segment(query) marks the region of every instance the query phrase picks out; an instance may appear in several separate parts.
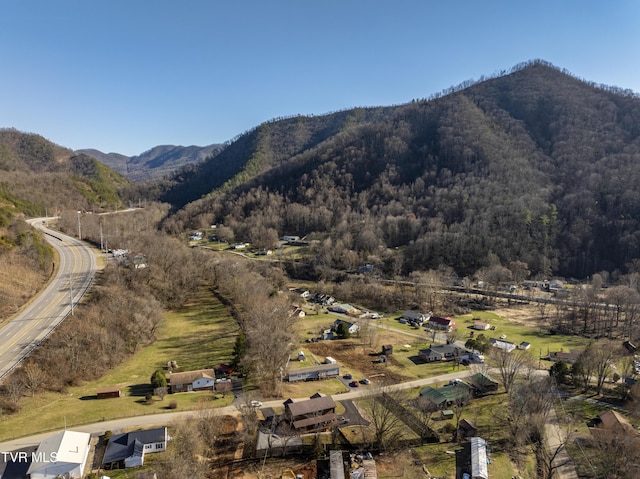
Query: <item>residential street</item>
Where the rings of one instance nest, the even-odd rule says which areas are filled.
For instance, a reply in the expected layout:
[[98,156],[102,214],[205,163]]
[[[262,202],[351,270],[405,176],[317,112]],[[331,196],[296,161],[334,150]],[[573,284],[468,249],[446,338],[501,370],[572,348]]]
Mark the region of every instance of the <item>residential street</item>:
[[556,467],[556,479],[578,479],[578,475],[573,461],[569,455],[564,445],[567,435],[566,430],[560,425],[555,408],[551,407],[545,426],[545,434],[547,439],[549,452],[552,456],[556,454],[553,463]]

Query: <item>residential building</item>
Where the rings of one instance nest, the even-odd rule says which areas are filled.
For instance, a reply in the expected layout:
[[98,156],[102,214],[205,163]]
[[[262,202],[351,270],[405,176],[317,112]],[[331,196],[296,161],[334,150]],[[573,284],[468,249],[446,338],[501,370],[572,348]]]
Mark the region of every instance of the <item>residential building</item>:
[[200,370],[190,371],[171,374],[169,380],[169,387],[171,393],[187,392],[203,390],[213,390],[215,387],[215,373],[214,369],[204,369]]
[[424,362],[445,361],[450,361],[463,356],[467,352],[466,349],[459,347],[453,344],[443,344],[441,345],[433,345],[428,348],[419,351],[419,356]]
[[487,445],[485,440],[479,437],[473,437],[470,439],[471,453],[471,479],[489,479],[488,470],[487,449]]
[[337,332],[338,328],[341,323],[345,323],[347,327],[348,332],[351,334],[356,334],[359,332],[360,328],[359,324],[356,322],[351,322],[340,319],[336,319],[332,325],[332,329]]
[[451,331],[455,327],[455,323],[453,319],[436,316],[431,316],[428,321],[428,326],[433,329],[443,330],[447,331]]
[[507,352],[511,352],[516,349],[516,345],[512,342],[500,339],[490,338],[489,342],[491,346],[496,348]]
[[332,305],[328,308],[329,311],[352,316],[357,316],[361,314],[361,311],[357,308],[349,304],[345,303],[340,303]]
[[144,465],[144,458],[146,454],[161,452],[166,450],[168,436],[166,427],[161,427],[152,429],[135,431],[122,434],[115,434],[110,437],[103,459],[103,467],[106,469],[117,469],[141,466]]
[[338,364],[334,363],[323,364],[317,365],[294,369],[288,369],[286,372],[286,379],[290,382],[300,381],[319,380],[339,376],[340,372],[340,368]]
[[297,402],[286,402],[284,405],[285,409],[284,416],[294,430],[302,432],[308,432],[326,429],[338,419],[335,413],[336,404],[331,396],[320,396]]
[[473,394],[473,387],[469,384],[458,379],[451,384],[438,388],[427,386],[420,390],[419,394],[421,398],[424,398],[439,408],[443,409],[458,401],[466,401],[472,398]]
[[409,322],[413,321],[414,322],[421,324],[429,320],[431,313],[424,313],[416,311],[403,311],[401,318],[406,320]]
[[562,350],[561,351],[551,352],[549,354],[549,360],[556,362],[564,362],[570,364],[575,363],[582,352],[582,350],[577,350],[573,349],[575,350],[570,350],[566,352]]
[[343,454],[341,450],[331,450],[329,456],[330,479],[345,479],[345,466]]
[[493,392],[498,390],[499,383],[489,375],[484,373],[479,372],[467,378],[466,381],[473,386],[476,390],[478,394],[484,394],[488,392]]
[[90,434],[88,433],[65,430],[54,435],[42,441],[33,455],[33,459],[27,471],[27,475],[32,479],[55,479],[59,477],[72,478],[84,478],[84,470],[90,448]]
[[483,331],[491,329],[490,328],[490,324],[485,322],[479,321],[475,321],[472,326],[472,329],[477,330],[483,330]]

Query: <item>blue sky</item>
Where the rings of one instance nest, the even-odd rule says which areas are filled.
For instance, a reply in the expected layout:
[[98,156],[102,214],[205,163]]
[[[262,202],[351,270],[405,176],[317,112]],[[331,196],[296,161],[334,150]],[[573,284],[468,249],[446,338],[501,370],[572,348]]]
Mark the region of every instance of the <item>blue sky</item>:
[[356,106],[391,105],[426,97],[468,80],[490,75],[538,57],[589,81],[640,91],[640,3],[636,0],[602,1],[580,0],[495,1],[367,0],[249,0],[245,1],[183,0],[1,0],[0,5],[0,126],[39,134],[56,143],[72,149],[91,148],[134,156],[158,144],[201,145],[223,142],[271,118],[300,114],[320,114]]

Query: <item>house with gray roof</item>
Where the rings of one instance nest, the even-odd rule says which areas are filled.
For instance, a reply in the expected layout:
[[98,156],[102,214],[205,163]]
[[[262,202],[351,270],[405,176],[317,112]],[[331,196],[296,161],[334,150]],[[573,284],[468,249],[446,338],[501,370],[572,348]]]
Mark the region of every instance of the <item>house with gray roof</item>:
[[457,346],[453,344],[443,344],[439,345],[432,345],[428,348],[419,351],[419,356],[424,362],[445,361],[450,361],[456,358],[460,358],[467,353],[466,349]]
[[109,439],[102,463],[104,469],[119,469],[140,466],[144,465],[144,458],[146,454],[151,453],[161,452],[166,450],[168,436],[166,427],[145,430],[133,431],[128,433],[112,435]]

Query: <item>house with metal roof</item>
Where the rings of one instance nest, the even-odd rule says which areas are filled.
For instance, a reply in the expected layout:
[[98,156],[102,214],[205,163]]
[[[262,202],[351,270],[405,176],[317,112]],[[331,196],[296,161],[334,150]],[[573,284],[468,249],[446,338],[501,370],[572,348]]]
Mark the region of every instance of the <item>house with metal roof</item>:
[[330,479],[345,479],[345,468],[343,454],[341,450],[332,450],[329,454]]
[[471,449],[471,479],[488,479],[487,444],[485,440],[479,437],[473,437],[470,439]]
[[428,320],[428,326],[431,328],[440,330],[451,331],[455,326],[455,321],[450,318],[441,317],[437,316],[431,316]]
[[500,384],[494,378],[487,374],[480,372],[474,374],[465,380],[476,389],[478,393],[483,394],[487,392],[492,392],[497,390]]
[[340,366],[334,362],[332,363],[322,364],[300,368],[294,369],[290,369],[286,371],[286,379],[290,382],[312,380],[316,380],[335,377],[340,374]]
[[33,479],[55,479],[59,477],[83,477],[86,463],[90,448],[90,434],[88,433],[65,430],[42,441],[32,456],[32,461],[27,471],[27,475]]
[[474,388],[469,384],[461,380],[455,380],[452,383],[439,388],[427,386],[420,390],[419,395],[432,403],[439,408],[444,408],[449,406],[457,401],[461,400],[466,401],[472,397]]

